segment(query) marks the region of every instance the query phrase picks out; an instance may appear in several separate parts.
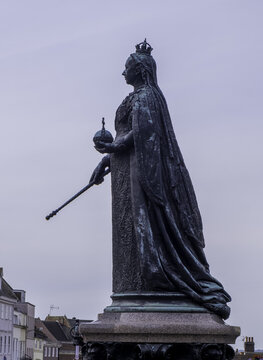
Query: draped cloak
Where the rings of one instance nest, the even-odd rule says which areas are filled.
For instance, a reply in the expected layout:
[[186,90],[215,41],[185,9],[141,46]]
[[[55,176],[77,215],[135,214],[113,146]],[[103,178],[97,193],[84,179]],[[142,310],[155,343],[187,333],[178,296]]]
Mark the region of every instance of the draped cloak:
[[117,135],[115,141],[120,142],[132,130],[134,144],[121,153],[111,154],[113,230],[113,293],[158,291],[167,292],[181,292],[192,300],[224,318],[228,318],[230,310],[226,303],[232,300],[220,282],[210,275],[209,267],[204,254],[204,242],[201,217],[191,180],[175,137],[166,102],[160,90],[152,86],[144,85],[125,99],[116,112],[115,126]]

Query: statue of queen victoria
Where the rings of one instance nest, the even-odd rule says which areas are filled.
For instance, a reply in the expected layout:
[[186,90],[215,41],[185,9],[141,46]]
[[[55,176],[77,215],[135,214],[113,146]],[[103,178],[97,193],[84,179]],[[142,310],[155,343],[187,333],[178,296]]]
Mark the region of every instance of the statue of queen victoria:
[[123,74],[127,83],[135,89],[128,95],[117,109],[115,121],[116,136],[112,144],[100,141],[96,143],[96,151],[106,154],[93,172],[91,180],[98,184],[102,182],[104,170],[109,169],[111,173],[112,191],[113,258],[113,294],[138,293],[180,293],[193,302],[218,315],[224,319],[228,318],[230,310],[226,303],[232,300],[220,282],[210,274],[209,266],[204,253],[204,242],[201,217],[192,183],[177,142],[165,98],[157,83],[156,64],[151,54],[152,47],[145,41],[136,46],[136,52],[130,55],[126,62]]

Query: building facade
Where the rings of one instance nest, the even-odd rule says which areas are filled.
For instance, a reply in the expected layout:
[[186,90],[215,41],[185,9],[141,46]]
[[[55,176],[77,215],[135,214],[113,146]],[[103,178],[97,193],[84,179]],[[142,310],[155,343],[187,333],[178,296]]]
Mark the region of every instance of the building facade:
[[28,360],[33,360],[34,354],[35,340],[34,342],[35,328],[35,307],[32,303],[26,302],[26,292],[23,290],[14,290],[14,292],[18,300],[17,299],[16,307],[17,311],[21,312],[21,313],[25,314],[26,318],[26,333],[25,354],[25,358]]
[[[75,348],[73,344],[72,338],[70,334],[70,324],[66,316],[52,317],[48,316],[43,322],[45,326],[54,337],[56,341],[60,343],[60,347],[58,353],[59,360],[73,360],[75,356]],[[43,360],[55,360],[53,355],[56,355],[56,350],[47,344],[47,357]]]
[[16,304],[17,300],[13,290],[3,277],[3,268],[0,268],[0,360],[13,360],[13,323],[14,305]]
[[[73,360],[75,357],[75,348],[71,334],[71,328],[75,326],[76,318],[69,319],[65,316],[49,316],[43,321],[39,319],[35,319],[35,306],[26,301],[26,292],[23,290],[15,290],[9,285],[3,277],[3,268],[0,267],[0,360]],[[79,320],[79,322],[88,322],[92,320]],[[83,357],[80,353],[80,359]]]
[[27,327],[26,320],[26,314],[21,311],[19,311],[15,305],[14,309],[13,322],[13,360],[18,360],[25,359],[26,351],[26,331]]
[[46,344],[47,340],[47,336],[43,333],[41,328],[39,328],[35,327],[34,338],[34,347],[33,360],[43,360],[44,356],[44,351]]
[[56,338],[48,329],[42,321],[38,318],[36,319],[35,320],[35,325],[36,329],[39,329],[46,337],[43,350],[43,360],[58,360],[59,356],[59,352],[62,345],[61,344]]

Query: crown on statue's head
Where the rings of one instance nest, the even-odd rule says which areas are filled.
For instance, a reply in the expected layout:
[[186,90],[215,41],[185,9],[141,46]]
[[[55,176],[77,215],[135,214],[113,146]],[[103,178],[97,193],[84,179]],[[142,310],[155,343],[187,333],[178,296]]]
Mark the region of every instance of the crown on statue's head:
[[148,44],[145,38],[144,42],[142,42],[136,45],[136,53],[148,55],[151,55],[151,51],[154,49],[150,46],[149,42]]

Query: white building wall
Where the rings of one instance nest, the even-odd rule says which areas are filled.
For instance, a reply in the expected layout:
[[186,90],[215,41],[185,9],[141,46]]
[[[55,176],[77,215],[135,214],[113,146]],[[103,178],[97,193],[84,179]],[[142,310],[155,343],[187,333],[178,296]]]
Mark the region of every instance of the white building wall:
[[25,357],[26,337],[26,315],[15,310],[14,312],[13,325],[13,360],[20,360],[20,359]]
[[17,304],[16,302],[16,308],[18,311],[26,314],[26,339],[25,352],[27,357],[31,359],[33,359],[34,345],[34,333],[35,321],[34,317],[35,311],[35,306],[27,302],[23,303],[18,302]]
[[14,360],[12,359],[13,347],[13,318],[14,304],[4,299],[0,299],[0,360]]
[[35,338],[34,355],[33,360],[43,360],[44,353],[44,349],[46,344],[46,341],[42,339],[38,338]]

